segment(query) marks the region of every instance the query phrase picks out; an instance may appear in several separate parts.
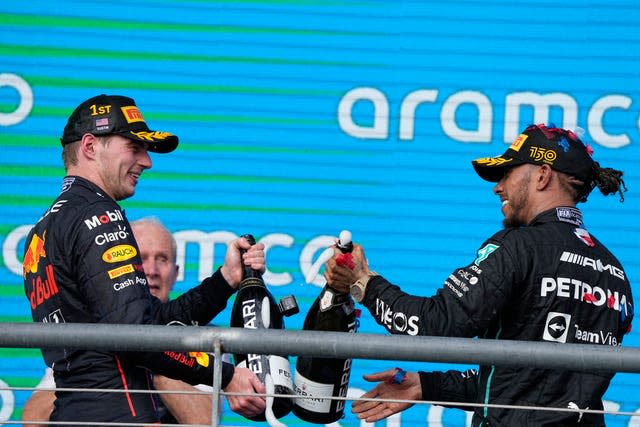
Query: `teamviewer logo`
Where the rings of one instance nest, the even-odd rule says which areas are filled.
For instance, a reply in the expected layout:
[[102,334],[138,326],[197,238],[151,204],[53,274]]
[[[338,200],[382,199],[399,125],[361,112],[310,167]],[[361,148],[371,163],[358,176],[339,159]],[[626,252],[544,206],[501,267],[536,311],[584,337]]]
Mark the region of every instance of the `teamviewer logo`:
[[553,312],[549,312],[547,318],[543,335],[543,340],[557,342],[565,343],[566,340],[571,319],[571,315],[563,313]]

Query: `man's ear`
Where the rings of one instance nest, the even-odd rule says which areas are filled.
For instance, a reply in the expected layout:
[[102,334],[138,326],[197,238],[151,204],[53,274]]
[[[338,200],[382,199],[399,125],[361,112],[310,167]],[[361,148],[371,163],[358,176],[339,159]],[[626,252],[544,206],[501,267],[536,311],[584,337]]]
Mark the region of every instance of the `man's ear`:
[[94,159],[96,155],[96,149],[99,141],[94,135],[89,133],[85,133],[80,142],[79,152],[86,158],[90,159]]
[[553,175],[553,171],[551,167],[546,164],[541,165],[536,174],[536,189],[541,191],[548,187],[552,180]]
[[172,291],[174,286],[180,271],[180,269],[179,265],[175,264],[174,267],[173,276],[171,281],[172,281],[171,289]]

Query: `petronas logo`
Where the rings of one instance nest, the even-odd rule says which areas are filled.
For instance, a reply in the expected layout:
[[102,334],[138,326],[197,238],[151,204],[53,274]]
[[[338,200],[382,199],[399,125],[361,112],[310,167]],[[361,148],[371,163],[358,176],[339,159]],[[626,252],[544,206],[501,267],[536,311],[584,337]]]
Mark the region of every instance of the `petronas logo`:
[[477,158],[476,163],[488,166],[499,166],[505,163],[512,161],[513,159],[509,158],[509,159],[502,157],[490,157],[488,158],[484,158],[478,159]]

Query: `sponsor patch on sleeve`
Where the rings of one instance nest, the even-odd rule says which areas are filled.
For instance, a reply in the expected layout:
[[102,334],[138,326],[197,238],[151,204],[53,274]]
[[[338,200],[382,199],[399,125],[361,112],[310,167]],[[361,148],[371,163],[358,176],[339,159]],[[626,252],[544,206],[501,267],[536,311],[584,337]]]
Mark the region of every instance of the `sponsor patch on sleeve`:
[[477,251],[477,257],[474,261],[475,265],[479,266],[481,262],[485,260],[489,255],[499,248],[499,246],[491,243],[486,245]]
[[122,245],[118,245],[110,248],[105,251],[102,256],[103,261],[110,263],[115,263],[127,260],[132,258],[137,255],[137,251],[135,247],[131,245],[126,244]]
[[127,264],[127,265],[116,268],[108,271],[109,278],[112,279],[122,276],[122,275],[130,273],[134,271],[134,268],[132,264]]

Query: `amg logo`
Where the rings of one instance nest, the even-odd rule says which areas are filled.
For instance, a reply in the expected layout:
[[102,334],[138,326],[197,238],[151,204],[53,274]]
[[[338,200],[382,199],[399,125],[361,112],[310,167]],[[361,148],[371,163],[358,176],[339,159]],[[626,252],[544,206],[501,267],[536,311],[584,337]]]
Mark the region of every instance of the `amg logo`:
[[565,251],[561,254],[560,261],[571,263],[583,266],[592,268],[593,270],[601,272],[606,271],[613,276],[625,281],[625,276],[624,271],[617,267],[610,264],[604,265],[600,259],[595,260],[591,258],[581,255]]

